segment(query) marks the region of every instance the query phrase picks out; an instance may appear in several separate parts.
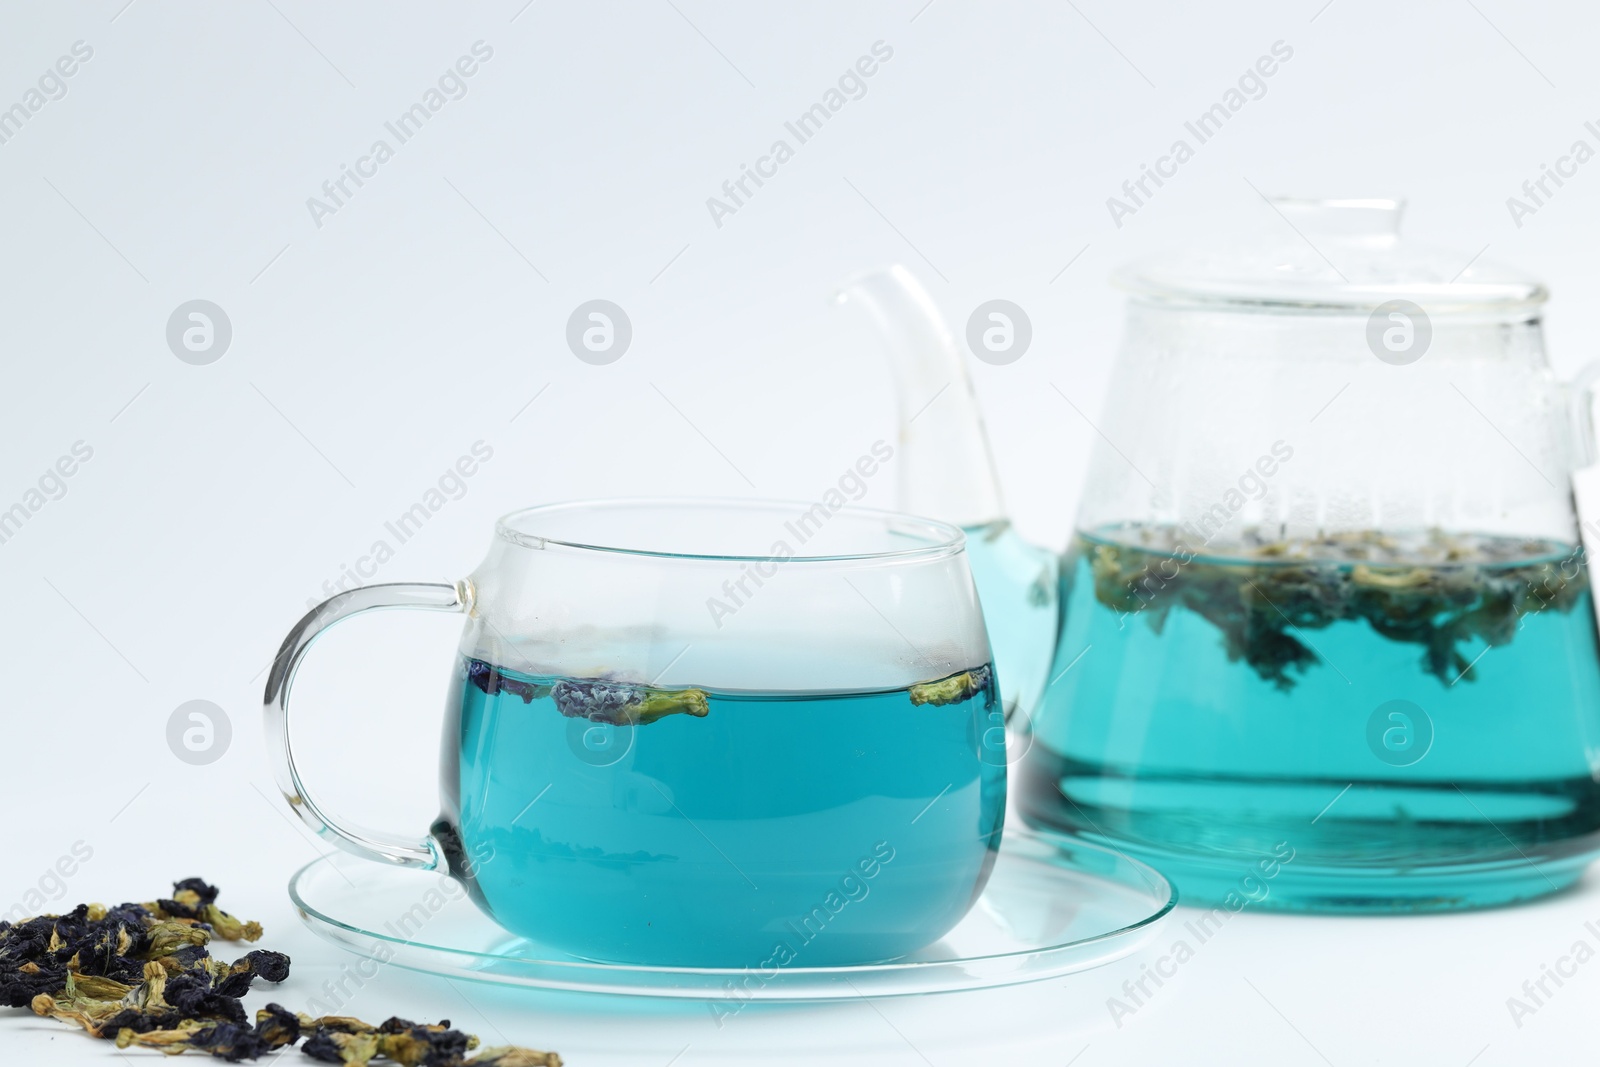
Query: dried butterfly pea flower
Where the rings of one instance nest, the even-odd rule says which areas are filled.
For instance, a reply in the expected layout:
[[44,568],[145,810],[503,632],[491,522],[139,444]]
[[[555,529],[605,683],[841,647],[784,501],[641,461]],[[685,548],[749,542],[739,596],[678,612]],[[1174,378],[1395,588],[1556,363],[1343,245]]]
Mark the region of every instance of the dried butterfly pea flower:
[[134,1045],[156,1049],[171,1054],[187,1051],[201,1051],[230,1062],[255,1059],[264,1054],[292,1044],[299,1039],[301,1030],[300,1017],[276,1004],[271,1004],[257,1012],[254,1027],[233,1023],[209,1023],[187,1019],[170,1029],[142,1032],[129,1028],[122,1029],[116,1036],[118,1048]]
[[913,705],[925,705],[942,706],[965,702],[989,686],[991,674],[989,666],[983,666],[962,672],[941,679],[912,685],[908,690]]
[[671,690],[626,683],[561,679],[552,684],[551,697],[563,716],[616,725],[648,725],[668,715],[680,713],[704,718],[709,712],[708,693],[698,688]]
[[287,955],[276,951],[259,949],[248,952],[231,966],[222,984],[238,991],[235,995],[241,995],[250,989],[252,980],[258,978],[271,983],[280,983],[288,978],[291,960]]
[[[81,905],[64,915],[39,917],[0,926],[0,987],[6,1003],[78,1025],[94,1036],[108,1038],[183,1030],[194,1032],[164,1039],[244,1055],[252,1046],[237,1035],[249,1030],[240,998],[256,977],[277,981],[287,977],[289,961],[283,954],[257,950],[230,964],[210,957],[208,946],[214,938],[260,936],[257,924],[241,922],[215,907],[216,890],[197,878],[175,883],[173,898],[150,904]],[[214,1032],[195,1045],[191,1037],[209,1028]]]
[[272,1044],[274,1048],[293,1044],[300,1039],[302,1031],[301,1017],[275,1003],[270,1003],[256,1013],[255,1031],[262,1039]]
[[231,996],[219,989],[211,976],[205,973],[183,972],[168,978],[164,994],[167,1003],[187,1019],[214,1019],[245,1025],[247,1018],[239,996]]
[[254,939],[260,936],[259,924],[240,922],[216,907],[217,890],[197,878],[175,883],[173,897],[149,904],[81,905],[65,915],[35,917],[18,923],[0,922],[0,1002],[72,1023],[94,1036],[115,1040],[119,1048],[142,1047],[173,1054],[195,1050],[229,1062],[251,1060],[304,1039],[303,1051],[313,1059],[350,1064],[384,1061],[415,1067],[560,1067],[557,1054],[518,1048],[497,1049],[468,1060],[479,1039],[450,1028],[449,1021],[425,1025],[394,1017],[375,1027],[351,1016],[313,1018],[270,1004],[256,1013],[254,1026],[248,1023],[240,1000],[256,978],[277,983],[289,977],[289,957],[269,950],[253,950],[231,963],[210,957],[208,946],[213,939]]
[[641,687],[643,694],[641,701],[629,708],[624,721],[631,725],[648,725],[666,716],[679,713],[700,718],[706,717],[709,712],[709,697],[705,690],[694,688],[671,690]]
[[218,890],[200,879],[192,878],[175,883],[173,897],[146,904],[145,908],[155,914],[157,918],[202,923],[209,926],[221,939],[255,941],[261,937],[262,931],[258,923],[242,922],[215,905]]
[[316,1061],[361,1066],[374,1061],[387,1061],[411,1067],[562,1067],[559,1054],[516,1048],[496,1048],[469,1060],[466,1054],[479,1045],[477,1037],[451,1029],[448,1021],[423,1025],[394,1017],[375,1027],[353,1017],[331,1016],[316,1018],[290,1012],[273,1003],[257,1012],[255,1026],[186,1020],[168,1029],[141,1033],[125,1028],[118,1036],[118,1047],[142,1046],[170,1053],[201,1051],[231,1062],[255,1058],[305,1038],[301,1051]]
[[198,878],[191,878],[174,883],[173,898],[156,901],[157,906],[165,912],[167,917],[195,919],[199,918],[198,909],[206,905],[214,904],[219,890]]
[[97,1000],[120,1000],[131,992],[136,987],[104,976],[69,973],[67,978],[75,992],[79,996]]
[[1475,679],[1476,670],[1458,646],[1480,640],[1493,648],[1511,642],[1525,615],[1548,610],[1570,611],[1589,587],[1582,550],[1539,539],[1446,533],[1436,530],[1407,535],[1360,531],[1289,540],[1272,538],[1249,528],[1228,544],[1207,544],[1204,556],[1192,550],[1177,527],[1137,526],[1116,530],[1116,542],[1077,536],[1071,553],[1088,561],[1097,602],[1121,614],[1143,614],[1158,634],[1172,610],[1182,608],[1201,616],[1219,630],[1229,661],[1244,661],[1264,679],[1286,692],[1320,657],[1292,631],[1322,629],[1336,622],[1362,620],[1388,640],[1423,646],[1422,668],[1448,684]]
[[324,1030],[317,1030],[307,1036],[301,1046],[302,1052],[310,1058],[324,1062],[356,1065],[360,1067],[368,1063],[378,1054],[376,1033],[352,1033]]
[[277,1047],[261,1039],[251,1027],[234,1023],[214,1023],[186,1020],[171,1029],[143,1032],[125,1028],[118,1033],[116,1042],[119,1049],[134,1046],[150,1048],[169,1054],[176,1054],[187,1051],[200,1051],[229,1062],[253,1060]]
[[255,942],[263,936],[263,930],[259,923],[252,921],[242,922],[231,915],[212,905],[206,905],[201,910],[201,919],[215,931],[216,935],[224,940]]
[[493,696],[503,691],[520,697],[525,704],[549,694],[550,686],[522,680],[506,675],[492,664],[475,659],[468,662],[467,669],[469,680],[487,695]]
[[482,660],[472,659],[467,662],[467,679],[490,696],[504,692],[519,696],[525,704],[549,695],[563,716],[616,725],[648,725],[668,715],[685,714],[694,717],[705,717],[709,710],[708,695],[704,690],[693,688],[672,690],[631,683],[596,680],[561,679],[547,685],[517,678]]
[[640,694],[631,686],[599,681],[577,681],[562,679],[553,684],[551,694],[557,708],[565,717],[590,719],[597,722],[618,723],[623,721],[627,709],[640,701]]
[[0,974],[0,1003],[7,1007],[19,1008],[29,1006],[36,997],[60,988],[66,968],[45,968],[32,960],[4,974]]
[[154,959],[179,953],[186,949],[206,947],[210,942],[213,934],[207,928],[179,920],[155,921],[146,928],[146,946],[140,954],[143,958]]
[[449,1028],[447,1020],[441,1027],[420,1027],[403,1020],[390,1019],[379,1028],[378,1044],[380,1055],[409,1067],[451,1067],[464,1062],[467,1053],[478,1046],[479,1038]]
[[376,1027],[350,1017],[327,1017],[316,1019],[301,1017],[302,1028],[307,1037],[301,1049],[307,1056],[327,1062],[363,1065],[374,1059],[385,1059],[410,1067],[459,1067],[466,1062],[466,1053],[477,1046],[478,1038],[450,1028],[449,1021],[421,1025],[399,1018],[391,1018]]

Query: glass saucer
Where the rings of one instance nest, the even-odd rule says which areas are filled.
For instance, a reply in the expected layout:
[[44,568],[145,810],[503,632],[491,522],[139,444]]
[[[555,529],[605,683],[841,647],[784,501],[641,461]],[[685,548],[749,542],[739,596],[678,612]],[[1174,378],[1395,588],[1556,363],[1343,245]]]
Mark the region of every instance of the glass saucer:
[[302,920],[319,936],[358,955],[425,973],[518,986],[654,997],[713,998],[737,988],[740,998],[773,1001],[831,1000],[969,990],[1045,980],[1099,966],[1130,954],[1147,941],[1177,900],[1171,884],[1152,868],[1095,844],[1016,832],[1007,835],[985,892],[960,924],[941,940],[909,957],[887,963],[829,968],[786,967],[775,970],[640,966],[589,961],[507,933],[475,908],[459,885],[442,874],[354,861],[341,854],[325,856],[302,867],[289,881],[289,894]]

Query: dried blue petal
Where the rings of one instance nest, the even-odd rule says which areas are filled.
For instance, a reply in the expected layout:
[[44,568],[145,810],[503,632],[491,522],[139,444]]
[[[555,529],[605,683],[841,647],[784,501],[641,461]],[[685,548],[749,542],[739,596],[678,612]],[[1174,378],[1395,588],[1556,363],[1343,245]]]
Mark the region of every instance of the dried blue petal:
[[275,1003],[269,1003],[264,1008],[257,1011],[255,1029],[258,1036],[275,1048],[293,1044],[300,1038],[302,1027],[300,1017],[296,1014]]
[[636,686],[598,681],[580,681],[563,679],[555,682],[551,689],[551,696],[561,714],[570,718],[584,718],[597,722],[619,724],[627,721],[626,709],[643,702],[643,692]]
[[340,1046],[335,1043],[330,1032],[325,1030],[320,1030],[307,1037],[300,1047],[303,1054],[315,1060],[332,1063],[345,1063]]
[[254,1060],[278,1047],[262,1037],[253,1027],[232,1023],[223,1023],[196,1032],[188,1038],[187,1046],[193,1049],[208,1052],[214,1057],[229,1062],[239,1062],[247,1059]]
[[170,916],[178,918],[195,919],[202,919],[205,906],[214,904],[219,892],[217,888],[198,878],[189,878],[173,883],[173,899],[158,900],[157,904]]
[[468,679],[487,695],[494,696],[504,691],[520,697],[525,704],[548,694],[551,687],[505,674],[492,664],[474,659],[467,662]]

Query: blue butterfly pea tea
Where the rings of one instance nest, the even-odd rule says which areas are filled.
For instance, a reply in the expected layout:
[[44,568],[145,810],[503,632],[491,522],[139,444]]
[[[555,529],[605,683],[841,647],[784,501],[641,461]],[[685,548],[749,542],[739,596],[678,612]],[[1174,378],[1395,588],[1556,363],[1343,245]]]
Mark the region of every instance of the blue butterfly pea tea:
[[445,814],[433,830],[451,845],[452,868],[482,907],[504,927],[589,959],[634,961],[696,959],[708,965],[755,966],[776,954],[798,967],[903,957],[961,918],[993,863],[1003,820],[1005,762],[994,732],[1000,700],[989,665],[903,688],[860,691],[750,691],[662,688],[528,674],[467,657],[453,694],[446,749],[460,751],[459,765],[446,773]]

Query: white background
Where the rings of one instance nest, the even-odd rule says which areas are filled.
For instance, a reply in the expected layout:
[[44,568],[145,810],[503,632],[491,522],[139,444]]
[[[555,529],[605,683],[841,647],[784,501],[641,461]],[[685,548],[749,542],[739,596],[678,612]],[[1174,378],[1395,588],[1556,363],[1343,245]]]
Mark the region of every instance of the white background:
[[[859,268],[903,260],[924,279],[958,329],[978,302],[1003,296],[1030,313],[1034,347],[1009,367],[971,363],[1016,521],[1034,539],[1063,542],[1093,432],[1051,385],[1093,413],[1115,349],[1121,304],[1104,279],[1115,264],[1165,246],[1267,233],[1280,224],[1255,193],[1409,197],[1408,235],[1526,267],[1553,286],[1548,332],[1555,366],[1573,372],[1600,343],[1595,257],[1600,163],[1591,164],[1518,229],[1504,203],[1600,116],[1596,12],[1575,3],[1442,2],[1148,3],[610,3],[342,4],[101,0],[0,6],[0,107],[9,106],[80,39],[94,55],[0,152],[0,509],[15,502],[80,439],[94,456],[0,551],[5,614],[2,908],[18,901],[77,840],[94,849],[61,901],[155,897],[173,877],[202,874],[295,957],[296,975],[274,998],[302,1005],[342,958],[296,925],[282,885],[319,848],[279,807],[264,758],[258,713],[263,669],[294,618],[479,439],[495,455],[377,578],[450,580],[477,564],[496,514],[539,501],[633,493],[815,497],[894,423],[889,378],[872,336],[828,301],[838,281]],[[912,1001],[748,1011],[719,1032],[702,1006],[521,994],[388,972],[349,1005],[359,1015],[449,1016],[492,1039],[559,1048],[573,1064],[807,1062],[1083,1064],[1206,1062],[1503,1064],[1566,1060],[1586,1048],[1597,979],[1585,969],[1518,1029],[1504,1001],[1581,937],[1600,904],[1592,888],[1522,909],[1427,919],[1316,919],[1243,915],[1119,1030],[1104,1007],[1133,964],[1030,988]],[[420,830],[434,812],[437,718],[456,622],[401,614],[356,623],[318,647],[300,682],[303,737],[326,753],[307,768],[334,805],[374,824]],[[1114,227],[1104,203],[1280,39],[1295,55],[1139,214]],[[305,205],[479,39],[495,51],[452,102],[319,229]],[[719,229],[704,204],[881,39],[894,55],[835,118]],[[620,303],[633,321],[633,346],[609,367],[580,363],[563,341],[572,308],[597,296]],[[164,341],[168,315],[196,297],[217,302],[232,320],[232,347],[208,367],[180,363]],[[167,718],[189,699],[214,700],[232,719],[232,744],[211,766],[186,766],[166,747]],[[0,1023],[5,1059],[104,1061],[111,1049],[23,1013]],[[893,504],[891,475],[874,480],[869,501]]]

